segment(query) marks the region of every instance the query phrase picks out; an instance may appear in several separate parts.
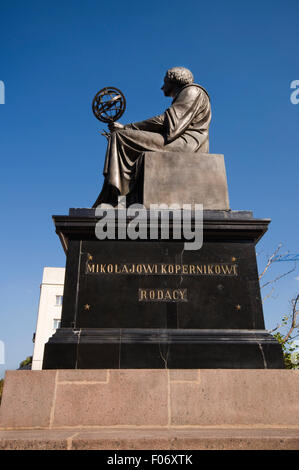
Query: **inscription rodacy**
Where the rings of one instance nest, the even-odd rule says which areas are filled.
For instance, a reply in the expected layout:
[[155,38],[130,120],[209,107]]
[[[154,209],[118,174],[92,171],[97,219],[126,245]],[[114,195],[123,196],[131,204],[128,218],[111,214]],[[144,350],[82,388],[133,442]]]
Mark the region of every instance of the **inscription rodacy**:
[[139,288],[138,295],[138,300],[141,302],[145,301],[146,302],[188,302],[187,293],[187,289],[177,288],[178,289],[170,288]]

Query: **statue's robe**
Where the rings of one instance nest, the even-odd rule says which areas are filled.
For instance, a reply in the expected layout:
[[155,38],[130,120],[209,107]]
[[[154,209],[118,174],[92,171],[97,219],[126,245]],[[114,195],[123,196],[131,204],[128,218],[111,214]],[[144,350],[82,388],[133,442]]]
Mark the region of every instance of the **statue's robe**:
[[104,170],[105,182],[101,193],[94,206],[102,202],[109,202],[111,189],[114,189],[114,194],[125,195],[129,194],[135,186],[143,155],[145,151],[196,152],[209,153],[209,125],[211,118],[211,110],[209,97],[206,91],[197,84],[183,86],[174,98],[170,107],[162,114],[141,122],[133,123],[113,132],[109,135]]

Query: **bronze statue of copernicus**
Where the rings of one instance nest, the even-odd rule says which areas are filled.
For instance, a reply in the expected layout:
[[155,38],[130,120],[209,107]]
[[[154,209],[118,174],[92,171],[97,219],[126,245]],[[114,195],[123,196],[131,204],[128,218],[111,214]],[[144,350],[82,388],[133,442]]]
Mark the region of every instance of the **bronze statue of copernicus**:
[[133,191],[136,184],[143,155],[145,151],[192,152],[209,153],[209,125],[211,118],[211,110],[209,96],[205,89],[193,82],[193,75],[190,70],[182,67],[175,67],[167,70],[162,88],[164,95],[173,98],[171,106],[162,114],[144,121],[123,125],[117,122],[113,122],[109,124],[108,144],[103,174],[105,178],[103,188],[93,207],[105,202],[115,204],[118,195],[128,195]]

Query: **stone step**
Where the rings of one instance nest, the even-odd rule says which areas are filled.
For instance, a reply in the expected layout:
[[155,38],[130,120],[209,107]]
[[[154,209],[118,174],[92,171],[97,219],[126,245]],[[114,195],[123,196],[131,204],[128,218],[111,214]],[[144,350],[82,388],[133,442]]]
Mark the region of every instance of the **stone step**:
[[26,430],[12,430],[0,431],[0,450],[113,450],[117,451],[124,450],[212,450],[299,450],[299,428],[252,428],[214,428],[208,427],[167,429],[159,428],[115,428],[82,428]]

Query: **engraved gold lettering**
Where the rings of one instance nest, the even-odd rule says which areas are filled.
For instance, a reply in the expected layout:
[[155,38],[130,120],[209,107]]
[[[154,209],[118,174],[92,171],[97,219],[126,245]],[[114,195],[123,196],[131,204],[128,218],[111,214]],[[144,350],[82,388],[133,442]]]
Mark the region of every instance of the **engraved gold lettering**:
[[184,294],[186,293],[186,289],[182,290],[179,290],[180,296],[181,294],[181,299],[184,300],[185,299]]
[[88,262],[87,267],[87,272],[90,272],[88,273],[92,272],[94,273],[95,268],[95,264],[90,265]]
[[118,268],[118,264],[116,264],[115,267],[115,272],[116,274],[120,274],[121,272]]
[[164,289],[162,288],[158,289],[154,288],[150,289],[146,288],[140,288],[138,291],[138,297],[139,301],[156,302],[187,302],[187,289],[176,289],[168,288]]
[[163,291],[162,290],[158,290],[157,292],[157,296],[158,300],[162,300],[163,298]]
[[173,292],[173,299],[176,300],[179,298],[178,296],[180,292],[181,291],[175,290]]
[[165,299],[171,300],[172,298],[171,299],[171,295],[168,289],[165,293]]
[[150,273],[151,274],[153,273],[155,266],[153,265],[145,265],[143,264],[142,266],[143,270],[145,273],[146,274]]
[[151,300],[154,300],[155,298],[155,292],[156,291],[152,290],[149,292],[149,296]]
[[108,264],[107,267],[107,272],[109,273],[113,273],[113,265],[112,264]]
[[223,272],[223,274],[227,274],[227,275],[231,274],[232,268],[232,266],[224,265],[222,265],[221,268]]
[[89,274],[134,274],[151,276],[155,274],[160,275],[191,275],[193,276],[198,275],[221,276],[221,275],[228,276],[238,276],[238,264],[227,264],[223,263],[215,264],[167,264],[163,263],[149,264],[125,264],[102,264],[87,262],[86,265],[86,273]]
[[214,267],[215,273],[219,275],[221,273],[221,269],[219,265],[217,265]]
[[146,290],[140,289],[139,292],[139,299],[140,301],[145,300],[146,300],[147,296],[147,294]]
[[135,272],[135,266],[133,263],[132,266],[130,270],[129,271],[131,274]]
[[136,270],[138,274],[141,274],[142,272],[142,265],[138,264],[136,267]]
[[181,265],[175,265],[175,271],[177,275],[178,273],[178,271],[179,273],[181,269]]

